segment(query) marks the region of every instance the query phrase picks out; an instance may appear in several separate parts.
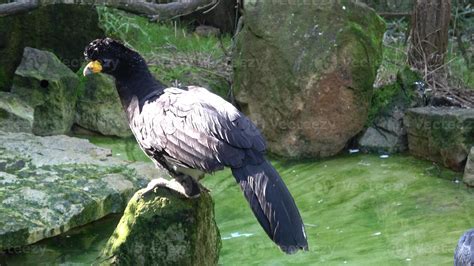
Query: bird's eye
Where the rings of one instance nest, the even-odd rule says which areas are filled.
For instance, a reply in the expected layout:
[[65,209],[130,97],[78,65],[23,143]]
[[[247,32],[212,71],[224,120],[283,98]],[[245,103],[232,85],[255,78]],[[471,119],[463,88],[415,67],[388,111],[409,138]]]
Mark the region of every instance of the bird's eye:
[[101,60],[101,63],[103,67],[109,69],[113,68],[115,64],[113,64],[114,60],[110,59],[105,59]]

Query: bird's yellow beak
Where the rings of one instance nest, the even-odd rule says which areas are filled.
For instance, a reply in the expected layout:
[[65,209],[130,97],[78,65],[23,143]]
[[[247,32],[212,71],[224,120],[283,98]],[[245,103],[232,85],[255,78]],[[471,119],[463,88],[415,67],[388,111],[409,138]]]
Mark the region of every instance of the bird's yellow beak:
[[102,70],[102,66],[100,62],[98,61],[92,61],[87,64],[83,71],[83,75],[86,76],[92,74],[100,73]]

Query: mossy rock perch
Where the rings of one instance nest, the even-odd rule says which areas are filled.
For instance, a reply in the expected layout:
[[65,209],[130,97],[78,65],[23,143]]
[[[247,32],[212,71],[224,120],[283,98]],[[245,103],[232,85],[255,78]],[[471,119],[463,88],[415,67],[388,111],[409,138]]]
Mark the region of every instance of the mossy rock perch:
[[214,207],[212,199],[208,192],[202,192],[200,197],[196,199],[186,199],[167,189],[158,189],[153,193],[149,193],[142,197],[142,190],[137,192],[130,201],[115,231],[103,251],[104,264],[125,265],[217,265],[221,244],[220,235],[214,219]]

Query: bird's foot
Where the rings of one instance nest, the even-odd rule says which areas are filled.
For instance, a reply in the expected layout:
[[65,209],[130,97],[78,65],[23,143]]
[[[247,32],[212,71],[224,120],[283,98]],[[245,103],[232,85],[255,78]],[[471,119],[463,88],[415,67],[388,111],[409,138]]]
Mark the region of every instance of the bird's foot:
[[156,178],[158,179],[154,179],[149,182],[146,188],[142,189],[140,192],[142,197],[146,196],[146,195],[151,193],[155,193],[155,189],[162,187],[161,188],[171,189],[169,185],[169,180],[162,178]]
[[200,189],[199,184],[190,177],[180,177],[177,181],[177,179],[168,180],[163,178],[159,178],[151,180],[148,184],[146,188],[141,191],[141,198],[151,193],[155,193],[155,189],[162,188],[168,189],[173,192],[177,193],[181,196],[187,198],[198,198],[200,195]]

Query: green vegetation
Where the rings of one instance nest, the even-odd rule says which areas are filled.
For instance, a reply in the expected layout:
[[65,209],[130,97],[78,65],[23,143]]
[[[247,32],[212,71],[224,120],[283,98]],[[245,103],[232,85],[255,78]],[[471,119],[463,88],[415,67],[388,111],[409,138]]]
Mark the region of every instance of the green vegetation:
[[372,98],[371,103],[368,114],[367,126],[370,126],[379,115],[388,109],[389,106],[394,102],[394,98],[402,93],[402,87],[397,83],[393,83],[375,90]]
[[377,82],[383,85],[391,83],[395,81],[398,71],[402,69],[407,66],[406,61],[407,63],[406,46],[399,44],[388,44],[384,43],[383,52],[383,58],[380,66],[378,72]]
[[[388,28],[384,45],[383,59],[379,71],[378,82],[385,84],[389,83],[394,80],[397,72],[407,66],[407,43],[404,42],[405,34],[408,30],[408,24],[402,19],[397,21],[395,20],[387,22]],[[448,53],[445,59],[446,70],[448,74],[448,80],[450,84],[458,87],[465,88],[474,89],[474,72],[473,65],[466,61],[467,60],[463,55],[458,43],[456,43],[454,39],[450,39],[448,49]]]
[[[413,100],[414,88],[413,82],[423,80],[422,76],[409,69],[407,62],[407,45],[404,41],[406,32],[408,31],[408,24],[404,19],[387,21],[388,28],[385,36],[382,62],[379,68],[375,85],[374,93],[371,102],[368,118],[366,125],[369,127],[376,117],[387,110],[396,103],[400,103],[400,99],[405,104]],[[457,87],[474,89],[474,70],[470,69],[465,59],[456,45],[451,40],[446,59],[446,69],[448,74],[450,85]]]
[[[373,83],[377,74],[377,70],[379,67],[383,58],[383,49],[381,49],[383,44],[383,33],[386,29],[386,25],[382,18],[376,15],[370,16],[361,13],[351,6],[349,9],[349,20],[348,31],[350,32],[350,36],[342,36],[348,38],[345,40],[356,46],[352,55],[350,55],[353,61],[352,68],[352,77],[357,86],[366,90],[371,91]],[[351,2],[346,2],[343,4],[348,4]],[[364,98],[363,102],[368,102]]]
[[230,75],[230,68],[227,64],[228,59],[226,54],[229,49],[231,41],[229,36],[225,36],[220,39],[216,37],[202,37],[175,23],[157,23],[151,22],[146,18],[134,15],[115,9],[104,7],[97,7],[100,23],[107,35],[121,40],[144,56],[148,62],[150,68],[157,78],[170,85],[177,80],[183,85],[199,85],[212,90],[225,97],[228,91]]
[[[447,64],[447,68],[450,79],[451,84],[460,87],[464,87],[470,89],[474,89],[474,64],[471,63],[471,67],[466,61],[466,58],[462,56],[460,51],[450,47],[448,50],[448,55],[446,60]],[[451,42],[450,46],[455,46]]]
[[378,116],[389,113],[394,106],[406,107],[410,106],[415,99],[415,82],[421,80],[418,74],[406,67],[397,71],[395,81],[374,90],[373,96],[371,100],[371,105],[369,111],[368,119],[366,125],[370,126]]
[[[222,49],[219,46],[219,40],[215,37],[201,37],[180,26],[169,23],[163,24],[151,22],[146,18],[111,8],[103,7],[97,7],[100,23],[106,33],[114,37],[122,40],[138,51],[147,55],[157,52],[167,52],[172,53],[176,51],[188,53],[204,53],[213,57],[217,58],[223,55]],[[231,39],[227,36],[223,38],[223,43],[228,46]]]

